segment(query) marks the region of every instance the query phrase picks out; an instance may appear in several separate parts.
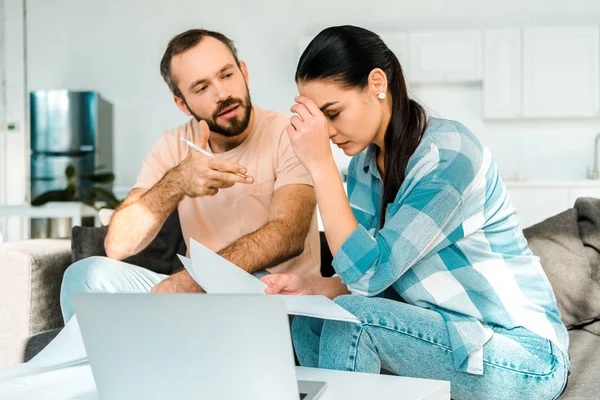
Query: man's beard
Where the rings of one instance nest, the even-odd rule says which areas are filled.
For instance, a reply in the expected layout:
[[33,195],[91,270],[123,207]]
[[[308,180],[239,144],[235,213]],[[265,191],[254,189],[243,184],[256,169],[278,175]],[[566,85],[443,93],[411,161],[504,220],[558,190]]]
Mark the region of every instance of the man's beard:
[[[217,108],[210,118],[201,117],[190,108],[185,99],[183,99],[189,111],[197,121],[203,120],[206,121],[209,127],[210,131],[227,137],[234,137],[243,133],[247,128],[250,121],[252,106],[249,91],[247,91],[247,97],[243,100],[230,97],[218,104]],[[232,105],[238,105],[242,110],[242,114],[228,120],[227,125],[218,124],[216,121],[219,114]]]

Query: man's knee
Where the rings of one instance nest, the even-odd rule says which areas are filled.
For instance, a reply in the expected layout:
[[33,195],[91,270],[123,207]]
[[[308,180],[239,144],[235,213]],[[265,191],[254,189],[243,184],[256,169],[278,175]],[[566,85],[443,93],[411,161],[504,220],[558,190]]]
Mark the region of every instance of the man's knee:
[[84,259],[77,262],[68,267],[63,276],[60,295],[60,302],[65,325],[75,313],[71,301],[72,295],[76,293],[98,291],[102,291],[107,287],[106,282],[108,281],[110,274],[114,272],[117,262],[108,258],[95,256]]
[[61,292],[70,292],[71,294],[77,292],[84,292],[100,290],[104,284],[114,271],[115,260],[112,260],[105,257],[93,256],[79,261],[68,267],[63,276]]

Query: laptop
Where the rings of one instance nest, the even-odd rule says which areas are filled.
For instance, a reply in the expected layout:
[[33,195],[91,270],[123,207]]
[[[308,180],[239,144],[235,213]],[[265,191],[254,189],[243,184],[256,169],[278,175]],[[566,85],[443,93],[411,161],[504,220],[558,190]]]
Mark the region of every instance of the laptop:
[[165,294],[131,294],[81,293],[72,297],[92,372],[101,399],[172,399],[317,400],[327,388],[324,382],[297,381],[287,312],[283,301],[276,296],[252,295]]

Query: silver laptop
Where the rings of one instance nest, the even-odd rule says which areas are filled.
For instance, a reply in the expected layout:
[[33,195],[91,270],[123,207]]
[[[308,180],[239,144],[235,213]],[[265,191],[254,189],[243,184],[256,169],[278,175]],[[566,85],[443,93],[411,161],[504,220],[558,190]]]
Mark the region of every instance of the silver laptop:
[[95,382],[101,399],[214,399],[277,400],[294,399],[315,400],[325,391],[325,382],[297,382],[287,312],[283,303],[278,297],[258,295],[132,294],[82,293],[73,295],[73,301]]

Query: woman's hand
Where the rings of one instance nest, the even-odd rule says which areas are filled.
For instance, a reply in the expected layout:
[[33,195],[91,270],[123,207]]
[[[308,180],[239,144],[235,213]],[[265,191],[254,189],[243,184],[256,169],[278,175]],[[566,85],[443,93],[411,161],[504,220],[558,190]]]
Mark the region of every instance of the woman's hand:
[[269,286],[265,290],[265,294],[301,295],[312,294],[310,288],[309,281],[310,277],[305,277],[292,273],[287,273],[283,274],[271,274],[261,277],[260,280]]
[[296,156],[308,171],[311,175],[315,172],[322,168],[324,163],[333,163],[333,157],[330,146],[328,121],[325,115],[311,99],[303,96],[299,96],[294,99],[297,103],[291,107],[291,111],[297,114],[291,117],[290,124],[286,130]]

